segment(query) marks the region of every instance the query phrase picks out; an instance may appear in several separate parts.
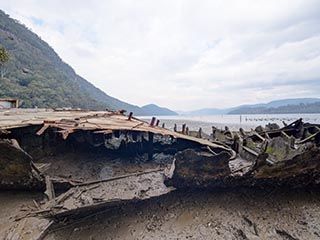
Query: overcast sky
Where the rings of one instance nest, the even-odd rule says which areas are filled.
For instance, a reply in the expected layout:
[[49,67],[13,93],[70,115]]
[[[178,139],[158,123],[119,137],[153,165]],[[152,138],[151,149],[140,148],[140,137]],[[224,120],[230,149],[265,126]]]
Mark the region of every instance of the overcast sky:
[[1,9],[30,28],[53,47],[63,60],[74,68],[77,73],[110,95],[133,104],[142,105],[153,103],[176,110],[189,110],[207,107],[229,107],[242,104],[266,102],[277,99],[303,97],[320,97],[320,0],[210,0],[206,1],[194,0],[147,0],[143,1],[117,0],[112,1],[66,0],[0,0]]

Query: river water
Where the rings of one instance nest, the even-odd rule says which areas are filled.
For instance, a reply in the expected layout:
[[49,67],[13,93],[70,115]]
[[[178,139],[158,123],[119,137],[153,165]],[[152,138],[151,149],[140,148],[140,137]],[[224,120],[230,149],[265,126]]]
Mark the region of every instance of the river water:
[[[212,125],[222,130],[226,125],[232,130],[238,130],[240,127],[246,130],[254,129],[258,125],[264,126],[269,123],[277,123],[281,127],[283,127],[283,121],[288,124],[300,118],[302,118],[304,122],[315,123],[320,124],[320,114],[245,114],[243,115],[218,115],[196,116],[181,115],[175,116],[156,116],[156,118],[160,120],[160,124],[165,123],[166,128],[173,129],[175,123],[178,125],[178,130],[181,129],[182,124],[186,124],[190,130],[197,130],[201,127],[203,131],[207,133],[211,133],[212,129]],[[150,116],[144,116],[139,118],[150,121],[152,117]]]

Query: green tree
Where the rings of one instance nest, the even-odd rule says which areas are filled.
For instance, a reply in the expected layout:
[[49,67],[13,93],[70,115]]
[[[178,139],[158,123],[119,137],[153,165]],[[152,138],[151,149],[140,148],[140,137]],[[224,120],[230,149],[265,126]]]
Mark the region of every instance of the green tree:
[[9,61],[10,56],[6,49],[2,46],[0,46],[0,77],[3,78],[6,72],[5,63]]

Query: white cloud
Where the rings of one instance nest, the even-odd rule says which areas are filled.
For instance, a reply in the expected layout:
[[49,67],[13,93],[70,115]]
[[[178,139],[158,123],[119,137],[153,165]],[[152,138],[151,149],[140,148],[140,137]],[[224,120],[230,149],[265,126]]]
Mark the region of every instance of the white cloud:
[[293,97],[319,97],[320,75],[320,19],[318,15],[320,4],[318,0],[299,0],[265,1],[259,0],[171,1],[132,1],[128,0],[118,1],[44,1],[30,0],[22,1],[14,0],[8,1],[0,0],[1,8],[36,32],[55,49],[65,62],[69,64],[82,76],[109,94],[128,102],[139,105],[154,103],[174,109],[194,109],[206,107],[227,107],[247,103],[264,102],[280,98]]

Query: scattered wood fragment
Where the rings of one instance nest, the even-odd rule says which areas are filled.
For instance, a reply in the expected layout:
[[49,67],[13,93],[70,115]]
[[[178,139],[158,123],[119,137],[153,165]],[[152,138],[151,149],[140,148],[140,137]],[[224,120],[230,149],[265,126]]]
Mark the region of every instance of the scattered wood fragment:
[[53,185],[51,180],[49,176],[47,175],[46,177],[45,175],[46,189],[45,193],[49,200],[51,200],[55,198],[55,193]]
[[289,240],[299,240],[298,238],[294,237],[286,231],[285,230],[278,227],[276,227],[275,230],[276,233],[284,239]]
[[94,181],[87,182],[83,183],[76,184],[75,186],[82,186],[94,184],[99,183],[112,181],[129,177],[133,176],[137,176],[149,173],[158,172],[160,172],[164,170],[163,168],[158,168],[160,169],[156,169],[140,172],[129,174],[117,176],[105,179]]

